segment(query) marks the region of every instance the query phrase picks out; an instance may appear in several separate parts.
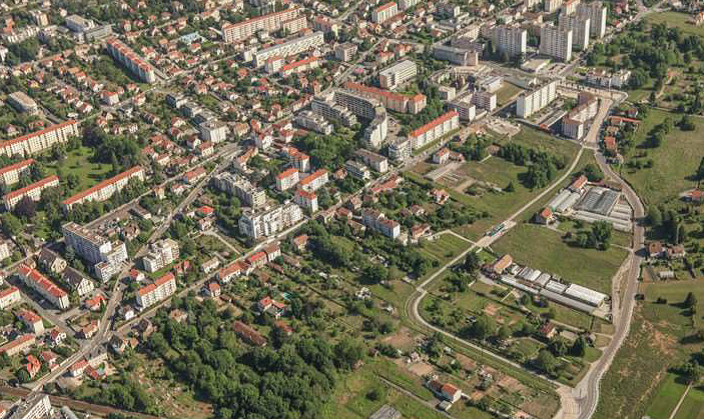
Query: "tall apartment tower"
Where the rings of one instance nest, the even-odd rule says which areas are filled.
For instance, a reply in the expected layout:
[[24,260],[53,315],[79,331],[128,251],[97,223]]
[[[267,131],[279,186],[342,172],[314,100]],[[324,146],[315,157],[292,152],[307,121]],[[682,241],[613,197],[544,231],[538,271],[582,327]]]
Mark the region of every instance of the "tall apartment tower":
[[493,29],[492,36],[492,41],[495,47],[501,52],[505,52],[510,57],[526,53],[527,49],[527,31],[521,27],[498,26]]
[[607,9],[601,1],[595,1],[590,3],[581,3],[577,5],[577,16],[590,19],[590,36],[598,39],[603,38],[606,32]]
[[573,15],[559,15],[559,28],[563,30],[572,30],[572,41],[573,49],[580,50],[585,50],[589,47],[590,19],[588,18],[583,18]]
[[547,55],[558,59],[564,62],[570,61],[572,53],[572,41],[573,33],[571,29],[565,30],[550,26],[544,26],[540,32],[540,45],[539,50],[541,54]]

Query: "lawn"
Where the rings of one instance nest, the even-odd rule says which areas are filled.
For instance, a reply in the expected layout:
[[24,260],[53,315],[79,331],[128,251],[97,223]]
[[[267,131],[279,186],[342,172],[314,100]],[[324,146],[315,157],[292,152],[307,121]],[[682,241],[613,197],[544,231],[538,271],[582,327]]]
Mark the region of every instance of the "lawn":
[[668,11],[670,12],[656,13],[651,14],[646,17],[646,21],[653,23],[666,23],[668,27],[672,28],[675,27],[679,28],[683,33],[692,34],[699,36],[704,36],[704,26],[697,26],[692,23],[692,19],[693,15],[678,12]]
[[497,104],[499,107],[505,104],[512,98],[525,90],[513,84],[508,83],[504,83],[502,87],[496,92],[497,96]]
[[672,412],[687,388],[687,385],[679,381],[677,376],[669,373],[661,385],[656,395],[646,413],[653,419],[669,419]]
[[674,419],[704,419],[704,391],[701,386],[696,388],[691,388],[677,412]]
[[[650,283],[644,284],[645,294],[645,301],[643,305],[644,315],[653,321],[664,320],[669,324],[669,331],[676,336],[683,337],[689,334],[695,328],[700,327],[704,327],[704,320],[701,315],[695,316],[689,316],[688,310],[681,305],[690,291],[697,297],[697,309],[699,313],[704,313],[704,282],[697,280],[687,280],[685,281]],[[667,304],[657,304],[653,302],[659,298],[663,298],[667,300]]]
[[562,276],[565,280],[579,284],[607,294],[611,294],[611,279],[627,256],[628,251],[612,246],[608,251],[571,247],[564,243],[559,233],[552,230],[528,224],[518,224],[493,245],[493,250],[499,254],[510,253],[516,262],[527,265],[545,272]]
[[[693,151],[704,149],[704,121],[698,118],[690,119],[698,126],[695,131],[681,131],[676,125],[667,136],[660,147],[654,148],[642,148],[647,139],[648,132],[656,125],[669,117],[676,123],[681,117],[675,114],[663,111],[651,109],[636,134],[636,148],[632,154],[647,152],[645,159],[653,159],[653,168],[643,168],[639,170],[624,168],[623,175],[634,187],[646,204],[661,204],[676,198],[679,193],[696,186],[696,182],[690,179],[696,172],[702,157],[702,153]],[[631,154],[628,159],[634,159]]]
[[540,151],[551,153],[559,157],[563,157],[570,162],[579,149],[579,146],[572,142],[558,139],[545,132],[526,126],[522,126],[521,131],[510,139],[510,142],[515,142]]
[[110,164],[94,163],[90,161],[93,151],[87,147],[82,146],[77,149],[69,152],[62,161],[56,161],[46,165],[47,174],[58,174],[65,177],[71,174],[76,174],[79,180],[77,186],[69,192],[74,193],[87,189],[104,179],[108,176],[112,168]]

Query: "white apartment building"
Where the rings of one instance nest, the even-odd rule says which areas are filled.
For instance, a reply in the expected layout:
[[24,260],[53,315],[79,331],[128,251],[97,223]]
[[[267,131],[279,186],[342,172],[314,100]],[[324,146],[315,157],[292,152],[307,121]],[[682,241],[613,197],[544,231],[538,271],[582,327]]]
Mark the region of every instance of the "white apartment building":
[[224,24],[221,28],[223,38],[225,42],[232,43],[244,40],[248,38],[260,30],[271,32],[279,30],[283,27],[283,22],[288,21],[297,17],[299,13],[299,9],[296,7],[285,10],[256,17],[234,24],[230,23]]
[[566,0],[562,3],[561,8],[561,14],[570,15],[576,13],[577,9],[577,7],[581,2],[581,0]]
[[177,288],[176,285],[176,279],[173,273],[169,272],[156,280],[154,283],[147,285],[137,290],[136,299],[139,306],[144,308],[152,305],[167,298],[175,293]]
[[441,45],[437,45],[432,48],[433,57],[439,60],[447,61],[460,66],[476,66],[479,62],[479,53],[475,50],[470,50],[463,48],[459,48],[451,46]]
[[619,89],[625,87],[630,80],[631,72],[630,70],[622,69],[616,72],[609,72],[602,69],[590,71],[586,76],[587,83],[602,87]]
[[543,8],[545,12],[550,13],[556,12],[562,6],[563,0],[543,0]]
[[420,0],[399,0],[398,5],[399,10],[403,11],[412,7],[420,3]]
[[42,191],[48,188],[59,186],[59,180],[56,175],[52,175],[24,187],[8,193],[2,197],[3,203],[6,210],[11,211],[14,209],[15,205],[25,197],[28,197],[37,203],[41,198]]
[[581,3],[576,6],[576,12],[579,17],[590,20],[590,36],[594,38],[600,39],[604,37],[606,32],[607,8],[601,1],[594,1],[589,3]]
[[94,264],[93,267],[97,277],[102,280],[108,279],[118,272],[123,261],[127,260],[128,256],[125,243],[118,241],[112,242],[106,238],[76,224],[71,222],[62,226],[62,230],[65,242],[72,247],[77,254],[90,263]]
[[557,89],[557,80],[549,81],[529,92],[525,92],[518,97],[516,111],[518,116],[522,118],[526,118],[550,104],[557,96],[556,87]]
[[325,43],[323,32],[314,32],[311,34],[302,36],[277,45],[272,46],[258,51],[253,54],[255,67],[260,67],[264,65],[267,59],[277,56],[286,57],[306,51],[310,49],[319,47]]
[[21,296],[18,288],[11,286],[11,287],[4,289],[0,291],[0,309],[5,309],[11,305],[21,301]]
[[422,94],[409,95],[392,92],[382,89],[363,85],[359,83],[351,82],[346,82],[344,87],[361,95],[375,99],[381,103],[386,108],[398,112],[416,114],[423,110],[427,104],[427,97]]
[[243,213],[238,222],[240,233],[254,239],[258,239],[264,237],[269,237],[295,224],[303,218],[303,213],[300,207],[291,201],[263,211],[255,212],[250,210]]
[[68,309],[70,305],[68,294],[57,286],[38,271],[22,263],[17,270],[18,275],[25,285],[33,289],[41,295],[55,306],[62,310]]
[[175,261],[179,259],[179,246],[177,242],[169,238],[167,239],[160,240],[150,245],[150,252],[142,258],[143,264],[146,271],[151,273],[159,270]]
[[213,178],[213,182],[218,189],[222,190],[234,195],[239,199],[247,206],[254,208],[263,206],[266,202],[266,193],[262,188],[256,187],[247,179],[241,176],[226,172],[224,172],[217,175]]
[[574,15],[567,15],[561,14],[559,17],[559,28],[563,30],[572,30],[572,44],[574,49],[582,51],[587,49],[589,45],[590,23],[590,18],[584,18]]
[[294,196],[294,202],[301,207],[306,209],[310,214],[317,212],[318,208],[318,201],[316,193],[308,192],[298,188]]
[[21,177],[29,174],[31,170],[31,166],[35,161],[32,159],[28,159],[6,166],[0,169],[0,184],[7,186],[9,186],[19,182],[20,178]]
[[372,209],[365,209],[362,214],[362,223],[369,228],[379,232],[384,235],[393,239],[400,237],[400,224],[393,220],[388,219],[383,213]]
[[59,143],[66,143],[70,137],[79,135],[78,126],[78,122],[69,120],[62,123],[50,126],[42,130],[38,131],[16,138],[0,142],[0,153],[9,157],[16,155],[27,156],[44,151]]
[[328,122],[325,118],[319,115],[312,111],[302,111],[296,116],[294,120],[297,124],[306,129],[314,131],[325,135],[329,135],[333,133],[334,129],[333,125]]
[[106,41],[106,46],[107,50],[111,56],[126,66],[142,80],[147,83],[152,83],[156,82],[156,78],[154,69],[149,63],[120,41],[115,38],[111,38]]
[[397,4],[394,2],[389,2],[374,9],[371,16],[374,23],[380,24],[396,15],[399,12]]
[[363,162],[371,167],[375,171],[383,174],[387,172],[389,168],[388,164],[388,160],[386,157],[365,149],[360,149],[355,152],[356,156],[362,159]]
[[38,104],[30,97],[25,93],[21,91],[17,91],[8,95],[7,98],[8,104],[20,112],[26,112],[32,114],[38,113],[39,109]]
[[539,50],[541,54],[549,56],[565,62],[571,61],[572,56],[572,38],[573,34],[571,29],[564,30],[562,29],[550,26],[543,26],[540,31],[540,45]]
[[334,49],[335,57],[337,59],[344,62],[348,62],[352,60],[356,54],[358,50],[357,44],[349,43],[345,43],[336,45]]
[[329,180],[329,174],[327,170],[323,169],[318,169],[318,170],[304,178],[297,184],[300,188],[309,192],[313,192],[326,184]]
[[299,181],[299,171],[295,168],[290,168],[276,176],[276,186],[277,190],[281,191],[285,191],[289,189],[294,187]]
[[497,26],[492,30],[492,42],[496,49],[501,52],[505,52],[510,58],[516,55],[525,54],[527,51],[527,31],[521,27]]
[[346,108],[355,115],[372,121],[366,129],[364,133],[364,143],[377,150],[383,144],[388,134],[388,116],[384,107],[379,101],[371,97],[364,95],[345,89],[336,89],[333,94],[334,102]]
[[11,413],[6,419],[41,419],[49,416],[53,414],[54,410],[51,405],[50,400],[48,395],[43,393],[31,393],[25,400],[21,400],[12,405],[10,409]]
[[476,117],[476,106],[473,102],[474,95],[471,91],[467,91],[460,95],[455,97],[453,100],[447,103],[447,107],[457,112],[461,120],[468,121],[473,121]]
[[411,141],[407,138],[399,138],[390,144],[389,143],[388,154],[390,159],[394,161],[404,161],[411,157],[412,152],[412,148]]
[[396,88],[400,85],[416,76],[418,72],[418,69],[416,63],[410,60],[403,60],[379,72],[379,79],[381,87],[387,89],[392,90]]
[[92,201],[97,201],[101,202],[109,199],[115,193],[121,190],[128,185],[129,181],[134,178],[144,182],[144,172],[141,166],[136,166],[111,178],[105,180],[97,184],[92,187],[70,197],[62,201],[62,207],[66,210],[70,210],[73,205],[80,204]]
[[227,124],[221,121],[217,120],[208,120],[210,121],[205,121],[199,124],[199,128],[200,136],[203,141],[210,142],[217,144],[226,140],[229,130]]
[[592,93],[580,92],[578,96],[578,105],[562,119],[562,128],[563,134],[569,138],[575,139],[579,139],[583,137],[587,130],[586,123],[595,117],[598,111],[598,100]]
[[459,128],[459,113],[453,110],[448,112],[425,125],[411,132],[408,136],[413,150],[421,148],[431,142],[454,130]]

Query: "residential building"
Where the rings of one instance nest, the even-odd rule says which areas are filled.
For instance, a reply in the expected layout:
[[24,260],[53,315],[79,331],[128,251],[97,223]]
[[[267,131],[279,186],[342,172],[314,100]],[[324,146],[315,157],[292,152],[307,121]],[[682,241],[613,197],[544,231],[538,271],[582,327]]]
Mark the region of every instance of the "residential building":
[[365,226],[393,239],[400,237],[400,224],[393,220],[388,219],[383,213],[372,209],[365,209],[362,213],[362,222]]
[[343,106],[357,116],[371,120],[371,122],[364,131],[364,143],[374,149],[379,149],[385,140],[388,134],[388,116],[385,109],[378,100],[346,89],[338,89],[334,91],[333,96],[335,103]]
[[83,32],[96,26],[94,21],[90,19],[86,19],[80,16],[74,14],[66,17],[65,22],[66,26],[73,32]]
[[335,58],[341,61],[345,62],[349,62],[353,59],[357,52],[358,48],[356,44],[351,43],[347,42],[348,43],[344,43],[336,45],[334,49]]
[[384,69],[379,72],[379,81],[382,88],[392,90],[398,87],[407,81],[413,79],[418,73],[418,69],[416,63],[410,60],[403,60]]
[[353,82],[345,82],[344,88],[362,95],[377,100],[386,108],[398,112],[416,114],[423,110],[427,104],[427,99],[425,95],[419,93],[414,95],[408,95],[392,92],[374,87],[367,86]]
[[522,118],[526,118],[549,105],[557,96],[556,90],[557,84],[557,80],[550,80],[552,81],[543,82],[541,85],[529,92],[525,92],[520,95],[517,100],[516,111],[518,116]]
[[31,334],[24,334],[16,338],[12,341],[0,346],[0,354],[5,353],[9,356],[13,356],[26,351],[36,343],[35,335]]
[[327,119],[330,119],[338,122],[344,126],[350,127],[356,124],[357,120],[356,116],[345,107],[341,105],[337,104],[333,101],[333,94],[331,94],[326,97],[314,97],[311,103],[311,110]]
[[315,56],[310,56],[312,57],[307,57],[289,64],[282,65],[279,72],[282,77],[287,77],[294,74],[298,74],[313,70],[321,66],[322,60]]
[[398,8],[402,11],[406,10],[420,3],[420,0],[399,0],[398,4]]
[[578,5],[581,3],[581,0],[564,0],[564,1],[561,6],[561,14],[570,15],[576,13]]
[[43,247],[40,251],[37,257],[38,263],[42,266],[48,271],[52,273],[61,273],[67,266],[67,262],[57,254],[46,247]]
[[332,33],[337,37],[339,33],[340,28],[340,24],[334,20],[329,18],[325,16],[317,16],[313,21],[313,30],[317,31],[321,31],[325,33]]
[[110,178],[100,182],[92,187],[70,197],[61,202],[64,210],[70,210],[75,204],[81,204],[92,201],[96,201],[101,202],[109,199],[115,193],[121,190],[128,185],[131,179],[137,179],[144,182],[144,169],[140,166],[136,166]]
[[365,149],[360,149],[355,152],[356,156],[362,159],[363,162],[377,172],[382,173],[382,174],[387,172],[389,168],[388,165],[388,159],[383,156]]
[[6,419],[41,419],[50,416],[54,411],[51,405],[50,400],[48,395],[40,392],[30,393],[25,400],[21,400],[17,402],[12,406],[10,415]]
[[317,212],[318,208],[318,199],[316,193],[306,191],[302,189],[297,189],[294,198],[294,202],[302,208],[306,209],[310,214]]
[[179,245],[175,240],[168,238],[157,241],[150,245],[150,252],[145,255],[142,260],[145,270],[151,273],[159,270],[179,259]]
[[238,320],[239,321],[235,321],[233,328],[236,334],[241,338],[251,344],[257,346],[262,347],[266,346],[267,342],[266,338],[259,334],[256,330],[242,322]]
[[94,290],[94,283],[89,279],[85,277],[77,271],[72,268],[68,267],[63,271],[62,276],[63,281],[73,290],[75,291],[80,298],[88,294]]
[[18,182],[22,176],[29,176],[31,170],[31,166],[34,162],[34,159],[26,159],[13,164],[11,164],[0,169],[0,184],[7,186],[11,186]]
[[585,92],[580,92],[578,96],[578,102],[577,106],[562,118],[562,131],[565,136],[574,139],[581,139],[587,130],[586,123],[595,117],[598,111],[599,104],[597,99],[593,94]]
[[299,173],[297,169],[293,168],[289,168],[276,176],[276,186],[277,190],[281,191],[285,191],[295,186],[299,181]]
[[65,143],[70,138],[79,134],[77,121],[69,120],[68,121],[50,126],[42,130],[12,139],[0,142],[0,155],[4,155],[11,157],[16,155],[27,156],[42,152],[59,143]]
[[283,22],[296,18],[299,14],[299,9],[295,7],[276,12],[267,14],[242,21],[234,24],[230,23],[224,24],[221,28],[223,38],[226,43],[232,43],[245,40],[257,32],[261,30],[268,32],[273,32],[283,28]]
[[527,51],[527,32],[523,27],[506,26],[504,25],[495,27],[492,32],[492,42],[494,47],[499,51],[506,54],[510,57],[517,55],[525,54]]
[[14,287],[15,286],[10,286],[10,287],[0,290],[0,309],[5,309],[10,306],[22,300],[21,295],[18,288]]
[[467,121],[471,121],[475,119],[476,115],[476,106],[473,102],[474,95],[471,91],[467,91],[460,95],[455,97],[454,100],[447,103],[447,107],[457,112],[461,120]]
[[369,169],[366,165],[353,160],[349,160],[345,163],[344,167],[347,173],[353,177],[360,180],[366,181],[371,178],[371,173]]
[[327,170],[323,169],[318,169],[318,170],[307,176],[301,180],[298,184],[299,187],[309,192],[313,192],[326,184],[329,180],[329,175]]
[[562,30],[572,30],[572,44],[574,49],[582,51],[587,50],[589,45],[590,23],[590,18],[582,18],[576,15],[563,15],[565,14],[559,16],[559,28]]
[[266,202],[266,193],[262,188],[254,186],[249,180],[239,175],[227,172],[222,172],[213,177],[213,182],[218,189],[222,190],[234,195],[245,205],[254,208],[262,207]]
[[19,319],[30,331],[36,335],[40,334],[44,332],[44,326],[42,318],[34,312],[26,309],[21,309],[16,314]]
[[205,142],[212,142],[213,144],[217,144],[226,140],[229,130],[226,123],[215,119],[204,121],[198,126],[200,134],[201,139]]
[[10,94],[7,97],[8,104],[20,112],[23,112],[31,114],[35,114],[39,112],[39,107],[37,103],[30,97],[25,93],[21,91],[17,91]]
[[106,47],[109,54],[118,61],[125,65],[130,70],[143,81],[147,83],[153,83],[157,81],[154,69],[149,63],[116,38],[111,38],[106,41]]
[[260,67],[264,65],[267,59],[276,56],[286,57],[319,47],[325,43],[323,32],[313,32],[313,33],[292,39],[286,42],[268,47],[253,53],[254,63],[256,67]]
[[295,122],[302,127],[308,130],[310,130],[326,135],[331,135],[334,129],[333,126],[320,115],[312,111],[302,111],[295,117]]
[[409,138],[399,138],[390,144],[389,143],[388,154],[390,159],[394,161],[404,161],[411,157],[412,151],[412,144]]
[[109,279],[120,271],[122,262],[126,260],[128,256],[125,243],[120,241],[111,242],[106,238],[94,233],[83,227],[71,222],[63,225],[62,230],[65,242],[73,248],[77,254],[90,263],[94,264],[93,268],[96,275],[100,280],[105,280]]
[[[4,260],[12,255],[8,241],[0,241],[0,261]],[[4,274],[0,273],[0,286],[3,282],[3,278]]]
[[450,132],[459,128],[459,113],[453,110],[442,115],[434,120],[411,132],[408,136],[408,138],[411,142],[413,150],[419,149],[433,141],[442,137]]
[[589,3],[579,3],[576,7],[576,11],[577,15],[584,19],[590,19],[590,36],[597,39],[600,39],[604,37],[606,32],[607,8],[601,1],[593,1]]
[[573,33],[571,29],[566,29],[566,30],[546,25],[541,28],[540,33],[540,44],[539,51],[541,54],[549,56],[565,62],[570,61],[572,56],[572,42]]
[[70,305],[68,294],[57,286],[38,271],[22,263],[19,267],[17,271],[19,277],[28,287],[32,288],[55,306],[62,310],[68,309]]
[[550,14],[555,12],[561,8],[563,1],[564,0],[543,0],[543,10],[548,13]]
[[259,211],[245,210],[239,220],[238,223],[240,233],[254,239],[272,236],[297,223],[304,217],[301,208],[293,202],[288,202],[272,208]]
[[626,87],[630,79],[631,74],[631,70],[624,69],[614,72],[609,72],[603,69],[596,69],[588,72],[585,78],[586,82],[590,84],[609,89],[612,88],[620,89]]
[[379,24],[380,24],[393,17],[399,13],[397,4],[394,2],[389,2],[378,7],[373,10],[371,16],[373,22]]
[[141,307],[145,308],[150,306],[169,297],[176,292],[176,279],[173,273],[169,272],[156,280],[154,283],[147,285],[137,290],[136,296],[137,304]]
[[432,51],[433,57],[439,60],[449,61],[450,63],[461,66],[475,66],[479,64],[479,52],[476,50],[472,50],[439,44],[440,45],[434,45]]
[[12,211],[17,203],[27,196],[35,202],[40,201],[42,192],[46,189],[59,186],[59,180],[56,175],[52,175],[41,180],[30,184],[24,187],[8,193],[2,196],[3,203],[6,210]]

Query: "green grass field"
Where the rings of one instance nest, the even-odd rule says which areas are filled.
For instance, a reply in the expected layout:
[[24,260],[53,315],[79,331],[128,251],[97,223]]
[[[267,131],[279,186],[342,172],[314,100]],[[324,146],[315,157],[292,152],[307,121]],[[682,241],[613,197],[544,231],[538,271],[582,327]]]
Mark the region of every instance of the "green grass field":
[[696,388],[691,388],[677,412],[674,419],[704,419],[704,390],[701,386]]
[[624,168],[623,175],[635,188],[639,195],[648,204],[660,204],[676,198],[679,193],[696,186],[696,182],[687,178],[695,174],[703,154],[692,151],[704,149],[704,121],[698,118],[691,118],[697,126],[697,130],[692,132],[682,131],[675,126],[666,137],[661,146],[657,148],[639,148],[647,139],[648,132],[656,125],[669,117],[676,123],[681,117],[675,114],[651,109],[648,116],[641,125],[636,134],[636,147],[633,153],[647,152],[647,159],[652,159],[654,163],[653,167],[634,170]]
[[496,92],[497,96],[497,105],[500,107],[507,103],[511,98],[525,90],[513,84],[508,83],[504,83],[502,87]]
[[670,12],[656,13],[651,14],[646,17],[646,21],[653,23],[666,23],[669,28],[679,28],[682,32],[699,36],[704,36],[704,26],[697,26],[692,23],[692,15],[684,13],[669,11]]
[[[697,280],[687,280],[685,281],[650,283],[645,286],[645,295],[646,301],[643,307],[645,316],[653,321],[666,321],[669,325],[669,331],[675,335],[681,337],[685,336],[690,333],[695,328],[704,326],[704,320],[701,315],[693,316],[689,316],[687,310],[681,305],[690,291],[697,297],[698,302],[697,307],[698,312],[704,312],[704,282]],[[665,298],[668,304],[656,304],[653,302],[659,298]]]
[[110,164],[93,163],[89,160],[92,155],[92,149],[82,146],[81,147],[68,153],[62,161],[58,162],[54,162],[46,165],[47,173],[52,174],[60,174],[67,177],[70,174],[76,174],[79,180],[77,187],[69,192],[73,193],[84,190],[94,185],[107,177],[112,168]]
[[519,224],[508,232],[492,246],[495,252],[501,254],[510,253],[515,261],[549,273],[559,275],[568,281],[582,285],[607,294],[611,294],[611,280],[627,255],[627,251],[613,246],[608,251],[603,251],[570,247],[562,241],[560,234],[551,230],[528,224]]
[[673,374],[668,374],[658,391],[654,399],[648,409],[647,414],[653,419],[669,419],[671,414],[677,405],[681,397],[684,393],[688,385],[682,383],[677,380],[677,376]]

